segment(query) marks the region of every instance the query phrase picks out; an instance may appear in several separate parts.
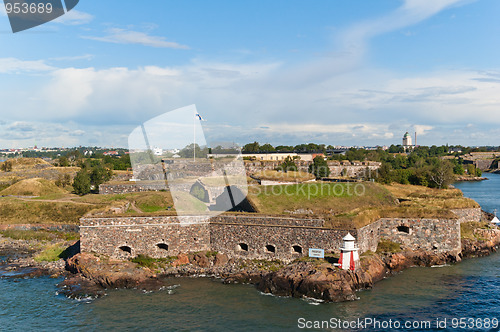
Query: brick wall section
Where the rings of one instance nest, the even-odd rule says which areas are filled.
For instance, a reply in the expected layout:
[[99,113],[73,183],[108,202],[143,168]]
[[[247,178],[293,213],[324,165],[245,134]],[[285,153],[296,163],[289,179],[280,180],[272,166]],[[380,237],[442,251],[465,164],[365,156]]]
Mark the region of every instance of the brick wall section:
[[460,223],[472,221],[477,222],[481,221],[482,217],[482,209],[480,208],[471,208],[469,209],[460,209],[450,210],[460,219],[458,219]]

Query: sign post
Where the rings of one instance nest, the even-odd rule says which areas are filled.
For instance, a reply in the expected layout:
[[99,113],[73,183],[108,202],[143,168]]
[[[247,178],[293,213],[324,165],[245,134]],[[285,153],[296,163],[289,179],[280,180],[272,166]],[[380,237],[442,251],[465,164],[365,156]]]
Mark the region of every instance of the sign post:
[[309,257],[316,258],[324,258],[324,249],[317,249],[309,248]]

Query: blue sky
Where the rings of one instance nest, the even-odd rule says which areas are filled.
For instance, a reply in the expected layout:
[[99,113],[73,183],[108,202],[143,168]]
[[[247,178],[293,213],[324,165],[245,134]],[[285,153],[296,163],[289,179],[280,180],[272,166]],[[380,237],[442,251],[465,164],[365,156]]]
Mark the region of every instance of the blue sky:
[[313,142],[337,145],[380,145],[399,144],[405,131],[419,132],[419,144],[500,145],[500,24],[497,17],[500,10],[500,2],[496,0],[461,0],[297,1],[146,1],[117,0],[97,1],[81,0],[75,9],[59,19],[33,29],[12,34],[6,14],[0,11],[0,147],[100,145],[127,147],[127,137],[137,125],[166,112],[193,104],[207,121],[203,123],[206,135],[213,141],[232,141],[243,144],[254,140],[276,144],[293,144]]

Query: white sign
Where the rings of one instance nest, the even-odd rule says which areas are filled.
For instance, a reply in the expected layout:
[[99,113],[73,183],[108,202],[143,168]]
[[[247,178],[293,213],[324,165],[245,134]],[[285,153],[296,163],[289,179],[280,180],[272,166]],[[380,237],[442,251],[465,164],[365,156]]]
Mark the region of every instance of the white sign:
[[309,257],[320,258],[324,258],[324,249],[315,249],[309,248]]

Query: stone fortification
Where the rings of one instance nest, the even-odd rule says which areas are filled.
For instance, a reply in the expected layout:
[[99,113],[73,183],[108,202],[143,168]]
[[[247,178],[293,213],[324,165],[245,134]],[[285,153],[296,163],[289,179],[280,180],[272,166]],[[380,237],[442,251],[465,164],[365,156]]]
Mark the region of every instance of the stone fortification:
[[183,253],[210,250],[225,253],[233,257],[257,259],[277,259],[289,261],[306,254],[310,248],[320,248],[332,253],[337,253],[342,244],[342,238],[349,232],[356,237],[360,252],[375,251],[380,240],[384,239],[399,243],[410,249],[432,250],[438,252],[460,252],[460,219],[432,219],[384,218],[359,229],[331,229],[324,227],[324,220],[312,218],[275,217],[246,214],[244,215],[219,215],[207,221],[193,215],[191,223],[180,223],[176,216],[87,218],[82,218],[80,227],[82,252],[93,252],[119,258],[135,256],[141,254],[153,257],[164,257],[173,256]]

